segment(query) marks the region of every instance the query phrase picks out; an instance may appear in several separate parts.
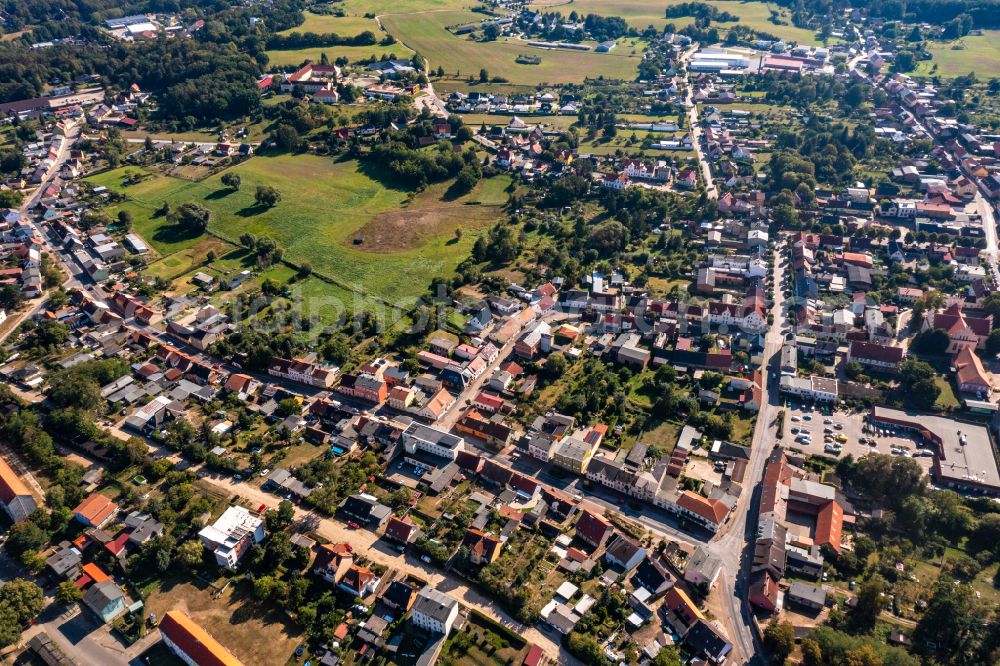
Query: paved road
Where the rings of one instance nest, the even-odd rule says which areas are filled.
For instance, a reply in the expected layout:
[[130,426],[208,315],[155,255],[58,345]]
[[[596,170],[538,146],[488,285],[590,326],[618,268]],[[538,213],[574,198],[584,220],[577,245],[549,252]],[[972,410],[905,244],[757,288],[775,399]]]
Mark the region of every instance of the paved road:
[[783,342],[781,331],[783,319],[782,307],[784,300],[782,285],[785,267],[781,260],[783,252],[775,252],[775,263],[773,267],[774,302],[771,311],[775,321],[766,334],[762,368],[763,382],[762,407],[758,415],[752,439],[750,459],[745,475],[744,489],[730,518],[708,549],[724,563],[719,589],[725,596],[724,601],[735,632],[730,638],[734,644],[734,651],[739,651],[746,663],[762,663],[762,650],[752,623],[751,611],[745,597],[752,559],[754,525],[758,502],[755,489],[762,476],[764,465],[776,442],[766,439],[770,424],[776,419],[781,402],[776,383],[771,378],[770,366]]
[[712,176],[710,162],[703,153],[702,142],[703,134],[698,115],[698,107],[693,98],[693,88],[690,82],[687,63],[699,47],[695,44],[679,58],[679,62],[685,66],[684,82],[686,94],[685,100],[689,129],[696,154],[700,167],[708,196],[716,200],[719,195]]

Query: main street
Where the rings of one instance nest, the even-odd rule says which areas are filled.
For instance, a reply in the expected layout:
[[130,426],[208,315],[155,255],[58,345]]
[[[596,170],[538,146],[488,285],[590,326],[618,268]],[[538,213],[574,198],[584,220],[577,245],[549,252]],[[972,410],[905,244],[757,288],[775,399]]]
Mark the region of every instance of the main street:
[[714,183],[711,171],[711,166],[703,151],[702,144],[703,133],[700,124],[697,105],[693,99],[693,92],[687,67],[690,59],[699,47],[696,43],[677,60],[684,68],[685,103],[688,126],[691,133],[692,142],[699,164],[706,191],[709,197],[713,199],[718,199],[718,190]]
[[709,545],[709,550],[723,562],[723,571],[718,584],[718,593],[722,594],[736,634],[730,637],[734,644],[734,650],[741,649],[745,663],[762,663],[761,647],[753,625],[752,615],[746,596],[755,530],[750,522],[751,516],[756,516],[757,499],[755,489],[762,476],[765,463],[776,443],[768,437],[771,425],[775,420],[781,405],[777,384],[770,367],[783,342],[781,328],[784,320],[783,307],[784,302],[783,287],[785,267],[781,250],[776,251],[772,272],[774,300],[770,311],[773,321],[766,335],[762,366],[762,384],[761,409],[758,414],[751,442],[750,458],[744,477],[744,488],[728,521]]

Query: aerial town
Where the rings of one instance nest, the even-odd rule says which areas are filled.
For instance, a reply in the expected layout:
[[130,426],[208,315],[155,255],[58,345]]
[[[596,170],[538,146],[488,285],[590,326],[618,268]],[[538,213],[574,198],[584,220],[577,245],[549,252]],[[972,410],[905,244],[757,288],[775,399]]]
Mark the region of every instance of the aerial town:
[[185,0],[11,0],[0,7],[0,654],[5,663],[53,665],[639,665],[957,666],[1000,663],[1000,248],[1000,0],[911,3],[569,1]]

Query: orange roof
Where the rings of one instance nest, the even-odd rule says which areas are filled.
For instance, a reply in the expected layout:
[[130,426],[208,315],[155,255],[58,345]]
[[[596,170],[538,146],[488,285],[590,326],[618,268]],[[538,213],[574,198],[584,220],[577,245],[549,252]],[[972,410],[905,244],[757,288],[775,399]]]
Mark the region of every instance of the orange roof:
[[718,500],[710,500],[702,496],[686,490],[677,500],[677,505],[688,510],[717,525],[721,525],[725,519],[728,512],[727,506]]
[[96,563],[87,563],[82,568],[82,572],[88,576],[95,583],[100,583],[111,579]]
[[4,459],[0,457],[0,498],[5,504],[11,502],[15,497],[22,496],[30,496],[30,492],[15,472],[10,467]]
[[93,526],[98,526],[105,522],[119,507],[108,497],[95,492],[84,500],[74,509],[74,514],[88,523]]
[[841,549],[841,541],[843,517],[843,510],[837,501],[830,501],[818,512],[815,534],[815,543],[819,545],[828,544],[839,553]]
[[166,613],[159,626],[160,632],[176,650],[183,652],[190,660],[199,666],[244,666],[239,660],[202,628],[182,612],[171,610]]

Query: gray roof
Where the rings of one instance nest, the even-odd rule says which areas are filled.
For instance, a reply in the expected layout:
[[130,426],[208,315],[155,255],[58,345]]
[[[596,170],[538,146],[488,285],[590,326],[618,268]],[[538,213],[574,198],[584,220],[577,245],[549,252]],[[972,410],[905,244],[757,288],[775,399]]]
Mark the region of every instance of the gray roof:
[[112,580],[106,580],[91,586],[84,595],[83,600],[86,604],[97,611],[102,610],[112,602],[119,599],[124,599],[124,594],[118,585]]
[[414,612],[418,611],[425,615],[443,623],[447,621],[452,609],[458,606],[458,601],[452,597],[434,588],[426,587],[419,592],[413,607]]
[[826,593],[822,588],[796,581],[791,584],[788,591],[789,598],[796,601],[796,599],[819,605],[824,605],[826,600]]

